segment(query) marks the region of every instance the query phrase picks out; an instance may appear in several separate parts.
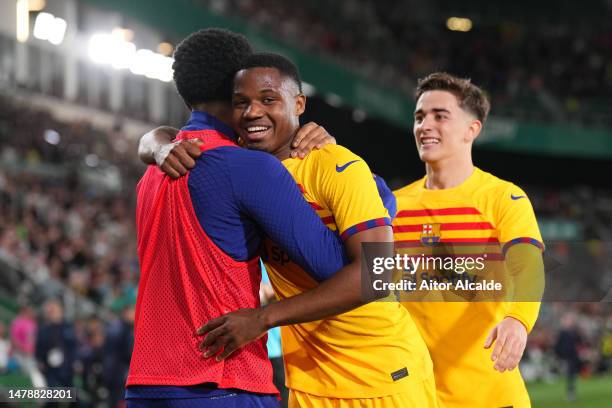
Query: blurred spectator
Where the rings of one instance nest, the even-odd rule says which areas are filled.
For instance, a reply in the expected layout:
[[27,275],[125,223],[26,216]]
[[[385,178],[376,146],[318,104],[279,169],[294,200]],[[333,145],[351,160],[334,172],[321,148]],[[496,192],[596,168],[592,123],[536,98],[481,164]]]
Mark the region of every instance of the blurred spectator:
[[73,383],[74,369],[74,365],[77,349],[77,341],[73,324],[64,319],[64,313],[62,304],[56,299],[51,299],[44,303],[44,320],[39,329],[36,344],[35,352],[36,358],[46,379],[47,386],[52,387],[72,387]]
[[567,387],[567,398],[571,401],[575,400],[576,396],[576,378],[580,370],[579,348],[581,344],[581,338],[576,325],[576,315],[570,312],[564,315],[561,322],[562,328],[558,336],[555,346],[555,352],[565,363]]
[[[81,331],[77,334],[78,342],[78,357],[80,365],[83,388],[88,394],[88,403],[92,406],[97,406],[103,401],[108,399],[109,394],[106,384],[106,375],[116,376],[119,373],[111,373],[105,372],[104,363],[109,350],[105,349],[105,334],[103,322],[96,318],[92,318],[84,322],[81,327]],[[112,350],[111,355],[122,351],[120,350]]]
[[14,319],[11,324],[10,331],[10,336],[12,347],[12,352],[21,370],[29,376],[34,387],[44,387],[46,383],[43,376],[39,370],[35,358],[35,346],[37,327],[33,308],[28,305],[22,306],[19,313]]
[[4,322],[0,320],[0,374],[5,373],[9,364],[10,350],[10,342],[8,338],[7,339],[6,327]]
[[608,316],[605,329],[601,341],[601,360],[599,366],[599,372],[606,372],[611,369],[612,361],[612,316]]
[[108,326],[105,346],[104,361],[105,381],[109,394],[108,403],[111,408],[117,408],[122,401],[125,393],[125,383],[129,367],[134,341],[133,329],[135,312],[133,305],[126,305],[121,312],[121,318],[114,321]]

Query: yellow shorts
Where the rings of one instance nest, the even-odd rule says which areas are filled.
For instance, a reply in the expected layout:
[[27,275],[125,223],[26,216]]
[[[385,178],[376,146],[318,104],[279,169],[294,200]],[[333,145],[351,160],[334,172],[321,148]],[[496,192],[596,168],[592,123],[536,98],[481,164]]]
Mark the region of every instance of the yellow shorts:
[[423,381],[423,388],[420,387],[420,392],[409,392],[380,397],[370,398],[356,398],[344,399],[318,396],[295,390],[289,390],[289,396],[288,407],[291,408],[438,408],[436,397],[435,381],[433,375]]

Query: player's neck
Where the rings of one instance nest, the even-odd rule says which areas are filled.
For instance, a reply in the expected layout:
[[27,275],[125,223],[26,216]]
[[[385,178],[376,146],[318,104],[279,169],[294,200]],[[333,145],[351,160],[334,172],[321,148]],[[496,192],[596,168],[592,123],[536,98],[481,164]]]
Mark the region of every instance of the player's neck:
[[474,168],[471,158],[467,160],[455,161],[451,160],[432,163],[426,163],[426,174],[427,176],[425,188],[433,190],[446,189],[457,187],[465,181],[473,174]]
[[291,145],[293,142],[296,132],[297,134],[297,128],[294,132],[293,136],[288,139],[287,142],[282,145],[272,153],[278,160],[282,161],[291,157],[291,152],[292,150]]
[[290,158],[290,154],[291,150],[290,145],[289,145],[281,147],[281,148],[277,151],[273,153],[276,158],[281,161],[283,161]]
[[229,126],[232,120],[232,109],[230,104],[226,102],[216,101],[211,102],[203,103],[194,105],[191,109],[199,111],[204,112],[215,117]]

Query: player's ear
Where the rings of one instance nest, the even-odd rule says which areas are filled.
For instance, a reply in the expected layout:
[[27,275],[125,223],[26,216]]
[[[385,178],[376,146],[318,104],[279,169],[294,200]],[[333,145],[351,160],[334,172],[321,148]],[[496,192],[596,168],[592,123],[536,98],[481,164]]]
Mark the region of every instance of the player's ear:
[[300,93],[296,96],[295,101],[295,112],[296,116],[300,116],[304,113],[306,106],[306,96],[302,93]]
[[475,119],[470,122],[469,126],[468,131],[464,140],[467,142],[474,142],[474,141],[479,135],[481,131],[482,127],[482,122],[479,120]]

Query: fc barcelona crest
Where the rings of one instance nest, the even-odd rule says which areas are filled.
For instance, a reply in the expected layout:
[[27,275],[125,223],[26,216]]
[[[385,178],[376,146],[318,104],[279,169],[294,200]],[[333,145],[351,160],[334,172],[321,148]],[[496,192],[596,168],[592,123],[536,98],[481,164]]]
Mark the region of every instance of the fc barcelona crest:
[[422,226],[423,228],[421,236],[421,244],[428,246],[432,246],[440,242],[441,237],[440,230],[442,225],[438,223],[436,224],[423,224]]

